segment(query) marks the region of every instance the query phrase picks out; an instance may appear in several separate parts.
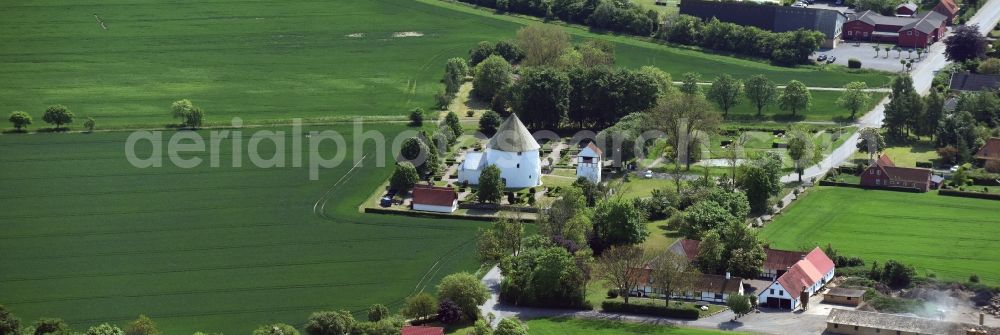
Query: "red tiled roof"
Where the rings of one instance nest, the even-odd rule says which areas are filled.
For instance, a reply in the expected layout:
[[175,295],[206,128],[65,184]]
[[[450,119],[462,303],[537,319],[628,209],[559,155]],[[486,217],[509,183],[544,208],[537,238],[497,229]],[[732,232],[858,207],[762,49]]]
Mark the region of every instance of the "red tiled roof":
[[784,270],[792,266],[806,255],[806,252],[792,251],[773,249],[765,246],[765,251],[766,257],[764,267],[768,269],[773,269]]
[[943,14],[951,18],[955,16],[960,8],[951,0],[941,0],[938,5],[934,7],[933,11]]
[[809,287],[822,280],[824,275],[830,272],[834,267],[834,263],[821,249],[817,247],[807,254],[805,258],[797,262],[778,278],[777,282],[791,294],[799,293],[803,288]]
[[444,187],[438,187],[418,184],[413,187],[413,204],[441,206],[452,206],[457,197],[457,193],[452,188]]
[[930,169],[920,168],[910,168],[890,166],[883,166],[883,168],[892,180],[924,183],[928,183],[932,174]]
[[824,275],[834,269],[835,264],[818,246],[806,255],[805,259],[810,263],[823,275]]
[[894,162],[891,159],[887,154],[882,154],[875,163],[876,164],[882,166],[895,166]]
[[401,331],[401,335],[444,335],[444,328],[440,327],[418,326],[404,326]]
[[1000,138],[995,137],[987,140],[983,147],[979,150],[975,156],[975,158],[979,159],[990,160],[1000,160]]
[[700,241],[696,240],[686,239],[679,239],[672,248],[676,252],[682,253],[685,257],[686,256],[689,262],[693,262],[697,260],[698,257]]

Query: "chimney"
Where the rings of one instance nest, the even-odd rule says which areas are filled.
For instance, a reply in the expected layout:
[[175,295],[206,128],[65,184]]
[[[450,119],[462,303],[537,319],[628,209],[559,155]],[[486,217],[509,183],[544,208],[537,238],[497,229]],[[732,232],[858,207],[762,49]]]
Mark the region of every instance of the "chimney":
[[[731,279],[731,275],[730,272],[726,272],[725,277],[727,280]],[[982,321],[982,318],[981,316],[981,318]],[[982,313],[981,315],[982,316]],[[983,321],[980,322],[983,323],[981,322]]]

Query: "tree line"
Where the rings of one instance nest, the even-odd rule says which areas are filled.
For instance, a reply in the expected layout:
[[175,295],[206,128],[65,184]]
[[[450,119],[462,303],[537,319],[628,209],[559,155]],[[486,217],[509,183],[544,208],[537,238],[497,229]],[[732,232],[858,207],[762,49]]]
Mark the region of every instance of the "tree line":
[[755,27],[721,22],[714,18],[706,22],[696,17],[685,15],[672,15],[667,17],[661,26],[661,16],[653,9],[644,9],[633,1],[581,0],[532,1],[524,0],[459,0],[464,2],[495,9],[499,12],[512,12],[585,25],[597,29],[624,33],[646,37],[652,36],[669,42],[769,59],[778,65],[791,65],[808,63],[810,54],[819,49],[825,39],[825,34],[812,30],[776,33]]
[[[177,126],[184,128],[196,129],[202,125],[204,114],[202,109],[194,105],[188,99],[184,99],[172,103],[170,110],[172,117],[182,120]],[[67,126],[76,120],[76,116],[70,109],[63,105],[57,104],[48,107],[43,115],[43,121],[54,126],[51,130],[55,131],[68,130]],[[22,111],[14,111],[9,116],[8,120],[14,127],[16,132],[24,132],[34,121],[31,115]],[[88,132],[92,132],[96,126],[96,120],[91,117],[87,117],[82,124]]]

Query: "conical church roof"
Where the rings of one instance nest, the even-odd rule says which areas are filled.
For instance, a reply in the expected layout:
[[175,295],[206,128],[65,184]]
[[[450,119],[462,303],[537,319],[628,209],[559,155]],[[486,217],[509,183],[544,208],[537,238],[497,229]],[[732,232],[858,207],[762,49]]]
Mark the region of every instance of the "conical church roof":
[[487,145],[487,148],[507,152],[521,152],[539,150],[540,146],[517,116],[513,113],[507,119],[503,121],[497,130],[496,134],[492,137]]

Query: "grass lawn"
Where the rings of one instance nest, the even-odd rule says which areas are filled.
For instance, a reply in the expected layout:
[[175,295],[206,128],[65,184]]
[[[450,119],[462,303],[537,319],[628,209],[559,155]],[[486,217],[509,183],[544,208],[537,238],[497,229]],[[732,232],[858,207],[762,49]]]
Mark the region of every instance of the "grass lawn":
[[[95,117],[98,128],[161,126],[174,123],[168,112],[171,102],[187,97],[206,111],[206,125],[229,124],[231,117],[240,116],[246,124],[286,123],[296,117],[318,122],[346,120],[356,117],[402,119],[413,106],[431,107],[434,93],[444,88],[440,81],[446,58],[464,56],[478,41],[511,38],[519,27],[539,21],[507,15],[499,15],[458,4],[434,0],[341,1],[334,5],[317,1],[255,2],[233,7],[231,2],[211,1],[178,5],[159,3],[82,3],[65,0],[54,0],[41,3],[10,4],[0,15],[1,44],[0,99],[9,110],[23,110],[33,115],[36,123],[32,130],[42,127],[41,115],[48,104],[65,104],[81,118]],[[708,79],[725,72],[741,78],[761,73],[780,83],[796,77],[813,86],[838,86],[860,79],[876,87],[889,81],[884,73],[826,70],[815,67],[783,68],[759,62],[658,44],[631,37],[595,34],[577,27],[565,27],[576,39],[597,38],[614,41],[619,64],[630,67],[655,64],[678,78],[680,74],[698,68]],[[106,31],[97,23],[94,14],[106,23]]]
[[[165,158],[163,167],[135,168],[127,162],[123,150],[127,132],[0,136],[0,193],[5,209],[0,215],[0,256],[0,295],[3,303],[26,323],[44,316],[64,318],[77,331],[106,321],[121,325],[143,313],[154,319],[164,334],[190,334],[196,331],[247,334],[258,325],[277,321],[301,326],[312,311],[344,308],[363,318],[369,305],[382,302],[394,311],[401,307],[402,299],[420,289],[430,290],[444,274],[476,270],[474,235],[484,223],[357,213],[357,205],[390,175],[392,169],[375,167],[376,156],[369,154],[352,174],[353,144],[346,141],[346,163],[319,171],[319,180],[310,181],[308,167],[255,168],[250,164],[247,145],[252,130],[243,130],[243,167],[232,168],[231,140],[221,142],[221,168],[209,167],[208,154],[181,153],[181,158],[198,157],[205,159],[199,168],[181,169]],[[364,131],[378,130],[390,135],[401,131],[402,125],[365,125]],[[261,141],[260,157],[271,157],[276,149],[270,141]],[[152,148],[148,141],[137,145],[138,157],[148,157]],[[327,158],[337,151],[330,140],[319,147]],[[328,127],[351,139],[352,126]],[[374,153],[372,141],[367,141],[364,152]]]
[[[902,145],[889,145],[884,152],[890,157],[897,166],[906,167],[916,167],[916,162],[920,161],[937,163],[940,159],[936,151],[935,145],[929,141],[920,141],[912,144]],[[852,157],[852,161],[856,161],[860,160],[866,162],[869,157],[868,153],[856,152]]]
[[869,264],[873,259],[882,263],[889,259],[895,259],[915,266],[919,276],[933,271],[939,279],[965,281],[973,273],[978,274],[984,284],[1000,285],[1000,247],[1000,218],[997,214],[1000,201],[942,196],[933,193],[915,193],[831,187],[815,187],[762,230],[761,236],[775,247],[797,249],[831,244],[844,255],[863,257]]
[[[765,107],[760,118],[756,116],[757,110],[750,102],[745,99],[730,111],[727,120],[735,122],[774,121],[783,122],[806,121],[823,121],[850,122],[850,111],[838,106],[836,101],[843,93],[839,91],[829,91],[811,90],[812,102],[808,111],[798,111],[794,117],[789,111],[781,110],[776,103]],[[869,111],[885,97],[888,93],[871,92],[872,99],[870,104],[858,112],[857,118]],[[775,81],[780,86],[786,83]]]
[[647,250],[657,252],[663,252],[676,240],[681,237],[676,231],[667,228],[667,220],[658,220],[656,221],[651,221],[646,223],[646,227],[650,234],[642,244],[643,247]]
[[658,335],[704,335],[727,334],[741,334],[736,332],[692,328],[660,324],[649,324],[627,323],[618,321],[590,319],[546,318],[530,320],[527,322],[531,335],[562,335],[566,334],[579,335],[609,335],[613,334]]

